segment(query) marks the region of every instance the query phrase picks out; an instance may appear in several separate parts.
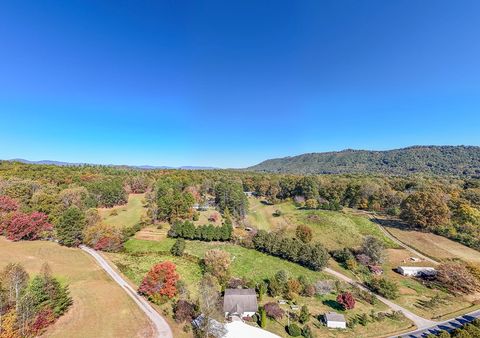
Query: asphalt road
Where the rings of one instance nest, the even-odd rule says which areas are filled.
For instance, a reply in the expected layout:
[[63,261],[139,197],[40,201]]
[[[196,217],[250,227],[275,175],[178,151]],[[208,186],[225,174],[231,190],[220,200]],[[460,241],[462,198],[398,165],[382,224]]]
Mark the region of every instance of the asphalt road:
[[480,310],[478,310],[473,312],[442,322],[436,324],[430,327],[416,330],[411,332],[400,335],[394,337],[413,338],[421,338],[426,337],[429,333],[438,334],[442,330],[449,331],[449,332],[472,321],[477,318],[480,318]]
[[92,256],[105,271],[133,300],[138,306],[147,316],[153,324],[157,332],[157,337],[166,338],[173,338],[172,332],[168,324],[162,316],[150,305],[148,301],[136,293],[136,291],[114,270],[110,266],[105,259],[94,250],[88,247],[82,245],[80,248]]

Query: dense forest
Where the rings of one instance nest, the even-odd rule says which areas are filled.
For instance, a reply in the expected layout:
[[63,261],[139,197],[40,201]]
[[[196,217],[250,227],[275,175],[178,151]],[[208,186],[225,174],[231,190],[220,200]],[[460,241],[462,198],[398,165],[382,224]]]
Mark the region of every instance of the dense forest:
[[[310,175],[270,174],[240,171],[214,170],[141,170],[103,166],[87,166],[65,167],[50,165],[33,165],[10,162],[0,162],[0,231],[9,238],[15,240],[23,239],[54,238],[64,245],[74,246],[84,242],[98,249],[115,250],[140,227],[119,231],[99,222],[97,208],[125,204],[129,192],[144,193],[149,216],[141,224],[167,222],[174,225],[177,221],[191,221],[197,216],[193,205],[209,203],[224,215],[224,219],[232,219],[234,226],[241,226],[248,209],[248,200],[243,192],[251,192],[273,204],[283,200],[293,200],[298,208],[340,210],[344,207],[365,210],[403,219],[406,226],[443,235],[480,251],[480,180],[473,178],[433,177],[422,175],[396,176],[374,175]],[[225,234],[212,234],[209,227],[195,232],[202,238],[230,238],[230,230],[225,228]]]
[[379,174],[408,175],[414,173],[422,173],[439,175],[480,176],[480,147],[468,146],[415,146],[407,148],[385,151],[347,150],[337,152],[315,153],[304,154],[297,156],[267,160],[247,169],[252,171],[279,173],[315,174],[355,174],[368,173]]

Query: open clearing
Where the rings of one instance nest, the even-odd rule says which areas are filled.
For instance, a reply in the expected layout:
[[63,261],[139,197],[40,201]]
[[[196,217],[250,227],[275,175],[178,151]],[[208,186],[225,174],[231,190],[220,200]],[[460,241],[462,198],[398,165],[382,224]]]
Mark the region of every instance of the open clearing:
[[69,288],[73,299],[73,304],[69,311],[47,330],[43,337],[65,337],[67,332],[69,337],[87,338],[144,337],[152,336],[153,330],[149,321],[136,305],[113,280],[112,281],[90,256],[78,249],[66,248],[55,243],[42,241],[23,242],[8,242],[4,237],[0,237],[0,268],[11,262],[20,262],[31,275],[38,273],[43,263],[47,262],[51,267],[54,275],[58,276],[61,280],[69,284]]
[[[280,258],[261,253],[253,249],[249,249],[235,245],[218,242],[187,241],[187,239],[185,252],[200,259],[204,257],[204,255],[207,250],[216,248],[224,250],[230,253],[232,260],[232,275],[260,281],[266,278],[270,278],[279,270],[286,270],[293,277],[297,277],[303,275],[313,282],[319,279],[331,279],[333,278],[321,272],[317,272],[313,271],[294,263],[283,260]],[[157,254],[158,263],[163,260],[173,259],[169,251],[176,239],[167,238],[161,241],[153,241],[132,239],[126,242],[125,246],[126,252],[118,255],[125,256],[124,262],[113,259],[116,263],[125,264],[131,263],[132,269],[134,264],[143,265],[142,260],[151,261],[152,254]],[[131,278],[136,281],[143,276],[146,270],[142,271],[141,277]],[[188,259],[182,258],[176,258],[185,261]],[[190,270],[186,275],[191,275]],[[126,257],[133,255],[131,259]],[[191,265],[196,263],[189,262]],[[145,267],[149,266],[146,262]]]
[[144,194],[130,194],[126,205],[118,206],[111,208],[99,208],[98,210],[103,222],[109,225],[112,225],[124,228],[133,226],[138,223],[139,223],[143,215],[145,215],[146,210],[143,205]]
[[[398,246],[382,232],[375,223],[363,216],[354,215],[346,211],[306,210],[296,208],[292,202],[285,202],[273,205],[264,204],[259,198],[249,198],[250,207],[247,219],[248,224],[257,228],[269,231],[276,230],[285,230],[287,234],[294,236],[295,230],[297,225],[302,224],[309,226],[313,232],[313,241],[318,241],[325,245],[328,250],[340,249],[346,247],[356,247],[360,246],[365,236],[369,235],[377,237],[384,242],[387,247],[394,248]],[[281,216],[277,217],[272,216],[276,209],[281,211]]]
[[430,233],[425,233],[417,231],[408,230],[404,230],[392,227],[385,227],[386,230],[401,241],[422,253],[430,257],[440,261],[448,259],[460,259],[467,262],[480,264],[480,252],[465,246],[461,244],[441,236]]

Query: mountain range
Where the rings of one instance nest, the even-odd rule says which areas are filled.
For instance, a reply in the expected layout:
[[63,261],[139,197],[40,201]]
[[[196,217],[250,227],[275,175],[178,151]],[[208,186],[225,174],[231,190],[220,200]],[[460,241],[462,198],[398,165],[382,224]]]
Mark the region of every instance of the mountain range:
[[384,174],[403,175],[415,173],[421,173],[439,175],[472,176],[480,176],[480,147],[476,146],[413,146],[407,148],[382,151],[356,150],[349,149],[335,152],[310,153],[294,156],[267,160],[246,169],[252,171],[278,173],[316,174],[352,174],[361,173]]

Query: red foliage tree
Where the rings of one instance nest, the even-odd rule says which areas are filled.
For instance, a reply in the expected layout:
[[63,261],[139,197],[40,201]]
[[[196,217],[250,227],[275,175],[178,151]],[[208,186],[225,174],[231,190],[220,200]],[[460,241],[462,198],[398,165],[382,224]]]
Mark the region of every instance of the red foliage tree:
[[166,261],[161,263],[154,265],[144,278],[138,290],[140,294],[144,295],[154,302],[161,302],[163,297],[173,298],[177,291],[176,286],[179,276],[176,272],[176,268],[175,264],[169,261]]
[[337,301],[345,310],[349,310],[354,308],[355,306],[355,300],[353,296],[350,292],[346,292],[339,294],[337,297]]
[[0,198],[0,213],[5,213],[13,211],[15,211],[18,209],[19,205],[17,201],[5,195],[1,195]]
[[43,331],[46,328],[50,325],[55,322],[55,316],[51,308],[49,307],[45,307],[36,315],[31,325],[30,330],[32,334],[36,336],[40,335]]
[[48,221],[48,217],[46,214],[39,212],[34,212],[30,214],[25,214],[20,212],[16,212],[10,217],[5,221],[4,228],[5,233],[6,237],[10,240],[16,241],[21,240],[34,240],[40,238],[43,232],[52,230],[52,225]]
[[270,302],[266,304],[265,303],[264,307],[266,314],[269,317],[277,320],[282,318],[283,317],[285,313],[283,309],[281,309],[279,305],[277,303],[273,302]]

